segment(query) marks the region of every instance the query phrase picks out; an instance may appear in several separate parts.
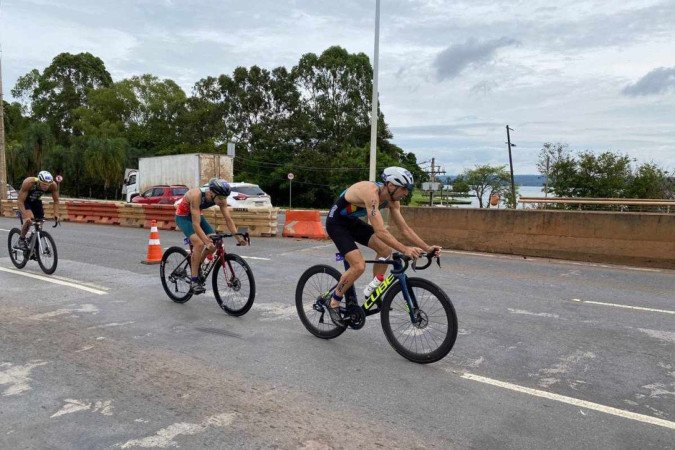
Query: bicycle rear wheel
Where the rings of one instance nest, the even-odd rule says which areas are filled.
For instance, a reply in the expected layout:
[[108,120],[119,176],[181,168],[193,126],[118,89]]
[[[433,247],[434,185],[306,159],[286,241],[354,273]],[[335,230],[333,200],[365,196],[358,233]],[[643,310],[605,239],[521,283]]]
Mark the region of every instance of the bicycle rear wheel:
[[186,303],[192,296],[190,289],[191,281],[190,258],[188,252],[184,249],[180,247],[171,247],[164,252],[160,266],[160,274],[162,285],[167,295],[176,303]]
[[244,259],[237,255],[233,254],[227,254],[224,256],[225,266],[222,265],[220,260],[217,261],[213,271],[212,280],[212,284],[214,295],[220,307],[228,314],[234,316],[240,316],[248,312],[251,308],[254,302],[256,289],[255,282],[252,271]]
[[325,265],[315,265],[306,270],[299,280],[296,289],[296,308],[301,321],[307,330],[315,336],[324,339],[336,338],[344,332],[346,328],[335,325],[325,311],[324,300],[330,301],[330,294],[339,281],[341,276],[340,272],[333,267]]
[[418,309],[414,314],[416,318],[413,323],[410,316],[408,305],[403,294],[400,282],[396,283],[390,290],[383,301],[381,315],[381,324],[388,341],[397,352],[410,361],[423,364],[436,362],[445,357],[453,347],[458,333],[457,316],[451,301],[442,289],[430,281],[419,278],[407,278],[408,293],[416,300]]
[[39,234],[39,238],[36,242],[37,247],[35,251],[38,263],[42,270],[47,274],[53,274],[56,269],[58,261],[58,255],[56,245],[54,240],[49,233],[40,230]]
[[18,245],[19,240],[21,231],[17,228],[13,228],[10,232],[8,236],[8,250],[10,258],[12,262],[16,267],[20,269],[24,267],[27,263],[28,259],[28,252],[23,250],[13,248]]

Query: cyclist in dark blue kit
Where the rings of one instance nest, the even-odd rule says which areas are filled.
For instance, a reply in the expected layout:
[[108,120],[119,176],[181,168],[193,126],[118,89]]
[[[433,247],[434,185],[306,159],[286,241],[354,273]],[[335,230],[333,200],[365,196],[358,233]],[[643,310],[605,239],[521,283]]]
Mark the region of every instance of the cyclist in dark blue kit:
[[[349,268],[342,276],[332,296],[328,310],[332,321],[339,326],[343,326],[344,322],[339,311],[339,305],[345,293],[365,271],[365,260],[356,243],[366,246],[376,251],[378,257],[385,258],[389,256],[393,249],[414,259],[424,252],[439,254],[441,247],[427,244],[407,225],[400,211],[400,200],[412,192],[414,186],[413,175],[407,170],[400,167],[387,167],[382,174],[382,182],[361,181],[354,184],[342,192],[330,210],[326,222],[326,230],[340,252],[349,264]],[[397,226],[405,238],[415,245],[407,246],[398,241],[386,228],[379,209],[389,208],[391,221]],[[373,275],[384,274],[387,268],[386,264],[374,264]],[[369,224],[362,220],[363,216],[368,219]]]

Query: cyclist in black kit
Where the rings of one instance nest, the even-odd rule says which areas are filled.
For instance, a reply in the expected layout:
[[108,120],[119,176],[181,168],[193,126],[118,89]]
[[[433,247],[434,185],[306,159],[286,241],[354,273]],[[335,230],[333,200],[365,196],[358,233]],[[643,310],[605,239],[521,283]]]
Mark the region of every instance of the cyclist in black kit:
[[[332,321],[339,326],[343,326],[344,322],[339,312],[339,305],[345,293],[365,270],[365,260],[356,243],[367,246],[376,251],[378,257],[385,258],[391,254],[392,248],[412,258],[418,257],[420,253],[426,252],[438,254],[442,247],[427,244],[407,225],[400,211],[400,200],[412,192],[414,185],[413,176],[408,170],[395,166],[384,169],[381,182],[360,181],[354,184],[342,192],[330,210],[326,222],[326,231],[349,264],[349,268],[342,276],[332,296],[328,310]],[[391,219],[401,232],[415,246],[407,246],[398,241],[386,228],[380,210],[389,207]],[[373,275],[384,274],[387,268],[386,264],[374,264]],[[363,221],[360,217],[367,217],[369,224]]]
[[20,237],[15,248],[22,250],[27,250],[27,245],[25,237],[27,232],[31,225],[33,217],[37,220],[44,219],[44,211],[41,196],[48,192],[51,193],[54,205],[55,220],[59,218],[59,202],[58,185],[54,180],[50,172],[46,171],[40,171],[37,177],[28,177],[22,183],[18,197],[18,204],[19,210],[24,219]]

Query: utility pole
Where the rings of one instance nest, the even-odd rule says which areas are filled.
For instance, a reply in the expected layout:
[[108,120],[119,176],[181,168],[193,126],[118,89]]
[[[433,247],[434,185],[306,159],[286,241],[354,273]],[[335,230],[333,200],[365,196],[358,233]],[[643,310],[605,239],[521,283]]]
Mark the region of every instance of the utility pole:
[[511,143],[510,138],[510,131],[515,131],[506,124],[507,139],[509,156],[510,170],[511,183],[512,203],[511,203],[513,208],[516,209],[516,195],[514,179],[514,173],[513,169],[512,156],[511,147],[516,145]]
[[6,157],[5,140],[4,117],[4,106],[2,82],[2,53],[0,49],[0,200],[7,200],[7,178]]
[[426,173],[430,175],[431,185],[430,193],[429,206],[433,206],[433,185],[436,181],[436,175],[445,174],[445,171],[440,169],[440,167],[435,166],[435,158],[431,158],[431,170],[426,172]]

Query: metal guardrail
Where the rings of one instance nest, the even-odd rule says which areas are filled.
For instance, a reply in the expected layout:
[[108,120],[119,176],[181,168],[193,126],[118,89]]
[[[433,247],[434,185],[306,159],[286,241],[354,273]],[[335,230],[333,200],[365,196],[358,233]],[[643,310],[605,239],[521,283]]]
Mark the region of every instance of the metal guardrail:
[[665,212],[670,213],[671,211],[675,212],[675,200],[661,199],[606,198],[580,198],[558,197],[522,197],[517,200],[523,204],[551,204],[578,205],[580,210],[583,205],[605,206],[610,207],[614,206],[621,211],[627,211],[632,209],[636,209],[641,211],[656,208],[661,209],[665,208]]

